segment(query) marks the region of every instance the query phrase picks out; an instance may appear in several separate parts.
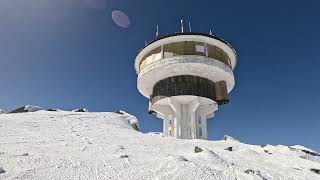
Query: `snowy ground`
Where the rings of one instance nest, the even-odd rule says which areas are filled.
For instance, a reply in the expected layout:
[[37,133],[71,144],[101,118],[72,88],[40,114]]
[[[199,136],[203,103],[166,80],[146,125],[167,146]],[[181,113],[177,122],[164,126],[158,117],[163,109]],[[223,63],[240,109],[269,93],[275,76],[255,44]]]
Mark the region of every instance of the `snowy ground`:
[[[38,112],[15,114],[0,114],[0,179],[138,179],[265,179],[308,179],[315,180],[320,179],[320,155],[313,151],[300,146],[271,146],[249,145],[230,139],[218,141],[192,140],[181,140],[165,137],[154,133],[144,134],[135,130],[128,122],[128,116],[114,113],[100,113],[52,112],[38,111]],[[202,152],[194,152],[197,145],[197,150]]]

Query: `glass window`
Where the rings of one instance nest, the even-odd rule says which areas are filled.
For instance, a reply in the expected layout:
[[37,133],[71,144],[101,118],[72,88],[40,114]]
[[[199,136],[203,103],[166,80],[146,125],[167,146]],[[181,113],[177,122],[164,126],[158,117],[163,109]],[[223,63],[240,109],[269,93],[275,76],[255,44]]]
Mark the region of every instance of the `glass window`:
[[206,50],[205,43],[201,42],[195,42],[195,54],[194,52],[195,55],[206,56]]
[[161,46],[151,51],[143,57],[140,65],[140,70],[144,69],[146,66],[156,61],[161,59],[162,57],[161,50]]
[[207,45],[208,49],[208,57],[213,58],[222,62],[230,66],[230,60],[227,54],[221,49],[215,46],[207,44],[209,45]]
[[200,55],[205,56],[205,43],[201,42],[185,41],[181,42],[177,42],[164,45],[164,49],[163,47],[164,53],[164,57],[171,57],[181,55]]
[[[163,58],[167,58],[176,56],[187,55],[193,55],[206,56],[207,53],[209,57],[218,60],[228,65],[229,66],[231,66],[230,60],[227,54],[221,49],[213,45],[207,44],[207,48],[205,43],[203,42],[185,41],[181,41],[183,42],[176,42],[168,44],[163,45]],[[161,46],[158,47],[151,51],[143,57],[140,66],[140,70],[144,69],[145,67],[154,62],[161,59],[162,57]]]
[[196,45],[196,52],[205,53],[205,46],[201,45]]

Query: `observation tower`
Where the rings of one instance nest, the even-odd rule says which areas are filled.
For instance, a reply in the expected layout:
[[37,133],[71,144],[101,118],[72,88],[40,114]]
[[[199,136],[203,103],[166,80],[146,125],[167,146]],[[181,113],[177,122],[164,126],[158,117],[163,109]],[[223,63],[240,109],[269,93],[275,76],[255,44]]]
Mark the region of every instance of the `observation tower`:
[[219,107],[229,102],[228,93],[231,92],[235,84],[233,70],[236,65],[236,53],[232,46],[222,39],[209,33],[210,34],[192,32],[189,23],[190,32],[183,32],[183,23],[182,25],[181,32],[158,37],[158,31],[156,39],[147,44],[138,53],[135,60],[135,69],[138,75],[137,86],[139,92],[149,100],[149,113],[155,114],[159,118],[163,119],[163,132],[165,136],[170,136],[183,139],[207,139],[207,119],[212,118]]

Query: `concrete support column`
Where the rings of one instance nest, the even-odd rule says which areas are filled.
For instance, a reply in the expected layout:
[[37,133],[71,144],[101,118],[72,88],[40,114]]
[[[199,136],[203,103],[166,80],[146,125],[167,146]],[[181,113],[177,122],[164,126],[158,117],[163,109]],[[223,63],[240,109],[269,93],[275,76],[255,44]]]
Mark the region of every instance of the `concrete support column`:
[[180,137],[184,139],[188,138],[190,130],[189,130],[188,126],[189,122],[189,117],[188,119],[189,114],[188,109],[188,104],[181,104],[181,120],[179,126],[180,124],[179,133]]
[[168,114],[164,114],[163,118],[164,116],[163,121],[163,132],[165,136],[168,136],[169,134],[168,129],[169,131],[169,115]]
[[196,129],[195,118],[196,120],[195,116],[195,112],[191,111],[190,114],[190,134],[189,132],[190,136],[189,138],[191,139],[195,139],[196,137],[196,132],[195,134],[196,130],[195,132]]
[[195,139],[197,136],[196,131],[197,126],[196,121],[197,117],[196,119],[196,111],[198,108],[200,104],[199,99],[200,98],[196,98],[196,99],[192,101],[189,105],[189,109],[190,121],[190,126],[189,124],[190,128],[190,137],[188,138]]
[[168,102],[174,114],[174,118],[173,122],[174,126],[173,132],[174,130],[174,137],[179,138],[181,137],[181,104],[178,103],[174,101],[174,99],[170,97],[169,99],[168,97]]
[[199,106],[197,110],[198,122],[197,121],[198,127],[197,131],[198,138],[205,139],[207,139],[207,133],[208,135],[207,128],[207,119],[213,117],[214,113],[214,111],[218,109],[218,107],[215,103],[214,105],[211,105]]
[[157,117],[163,119],[163,134],[166,136],[171,136],[176,138],[189,139],[195,139],[199,138],[203,139],[207,139],[207,118],[213,117],[214,113],[218,108],[217,104],[213,103],[211,104],[206,101],[206,99],[200,99],[203,97],[187,96],[182,96],[178,97],[169,97],[162,101],[161,104],[154,104],[152,108],[155,113]]
[[173,128],[174,133],[174,137],[179,138],[180,138],[180,131],[181,133],[180,128],[181,116],[180,114],[176,114],[174,118],[174,130]]
[[202,114],[201,117],[201,122],[202,134],[201,138],[203,139],[207,139],[207,115],[206,114]]
[[168,132],[168,136],[174,136],[174,118],[173,114],[171,115],[169,115],[169,122],[167,132]]

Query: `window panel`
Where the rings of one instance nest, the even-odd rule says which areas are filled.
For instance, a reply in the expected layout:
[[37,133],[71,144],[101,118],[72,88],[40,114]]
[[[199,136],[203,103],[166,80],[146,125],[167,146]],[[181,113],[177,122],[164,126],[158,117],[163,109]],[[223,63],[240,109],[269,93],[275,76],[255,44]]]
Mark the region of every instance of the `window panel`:
[[[228,66],[232,66],[229,58],[227,54],[221,49],[213,45],[207,44],[207,48],[205,43],[203,42],[183,41],[181,42],[176,42],[168,44],[163,45],[163,56],[164,58],[168,58],[176,56],[187,55],[193,55],[206,56],[206,53],[208,53],[208,57],[218,60],[228,65]],[[143,58],[140,65],[140,70],[144,69],[145,67],[154,62],[161,59],[162,57],[161,46],[160,46],[155,49],[151,51],[143,57]]]

